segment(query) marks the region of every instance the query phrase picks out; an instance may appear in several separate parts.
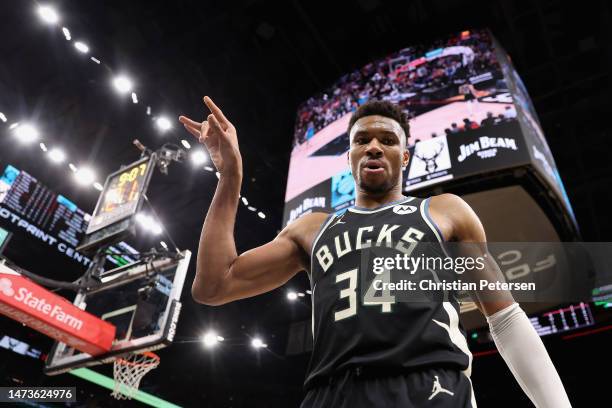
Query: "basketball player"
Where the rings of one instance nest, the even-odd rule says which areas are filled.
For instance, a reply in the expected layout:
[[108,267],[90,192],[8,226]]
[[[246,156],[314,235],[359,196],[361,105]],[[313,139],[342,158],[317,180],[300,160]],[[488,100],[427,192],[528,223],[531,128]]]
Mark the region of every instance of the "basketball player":
[[469,116],[473,117],[474,114],[478,107],[478,94],[476,90],[473,85],[467,82],[459,86],[459,93],[463,95],[465,100],[467,104]]
[[[459,323],[458,304],[455,298],[439,302],[395,302],[372,294],[361,296],[362,275],[372,273],[372,264],[362,265],[361,254],[369,249],[383,249],[390,255],[406,253],[409,243],[433,242],[441,246],[444,241],[485,243],[485,233],[477,216],[461,198],[448,194],[422,199],[402,195],[402,168],[407,165],[409,156],[406,146],[409,130],[406,114],[389,102],[371,101],[358,108],[349,122],[350,148],[348,158],[356,186],[356,205],[341,214],[309,213],[292,222],[271,242],[238,255],[233,234],[242,177],[242,162],[235,128],[209,97],[203,100],[212,113],[201,123],[182,116],[178,118],[187,130],[206,146],[220,175],[216,191],[204,222],[199,245],[196,275],[192,288],[192,298],[203,304],[218,305],[270,291],[284,284],[299,271],[307,271],[312,285],[313,325],[314,345],[305,386],[307,392],[301,407],[476,407],[475,398],[470,381],[471,355]],[[540,339],[523,311],[508,292],[501,292],[494,300],[477,291],[474,299],[479,309],[485,314],[498,349],[523,390],[537,407],[569,407],[570,403],[560,379]],[[490,271],[498,267],[487,260]]]

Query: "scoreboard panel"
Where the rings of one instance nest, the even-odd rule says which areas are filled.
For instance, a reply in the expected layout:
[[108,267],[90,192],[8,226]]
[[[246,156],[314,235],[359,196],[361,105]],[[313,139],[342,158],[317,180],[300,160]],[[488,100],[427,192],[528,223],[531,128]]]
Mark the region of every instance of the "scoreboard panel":
[[[3,164],[0,168],[0,252],[12,261],[24,268],[51,278],[69,280],[82,273],[92,260],[86,255],[75,249],[85,235],[91,215],[65,196],[54,191],[30,173],[12,164]],[[107,253],[108,267],[116,267],[133,261],[138,255],[138,251],[126,242],[122,242],[108,248]],[[36,259],[45,259],[54,267],[47,271],[39,270]]]
[[90,216],[69,199],[52,191],[27,172],[19,169],[9,164],[5,168],[0,179],[0,205],[19,215],[22,224],[26,221],[45,232],[61,239],[73,247],[77,245],[87,226]]
[[136,213],[141,202],[142,195],[150,177],[154,162],[150,157],[146,157],[108,176],[103,190],[100,196],[90,223],[85,234],[91,234],[119,221],[132,216]]

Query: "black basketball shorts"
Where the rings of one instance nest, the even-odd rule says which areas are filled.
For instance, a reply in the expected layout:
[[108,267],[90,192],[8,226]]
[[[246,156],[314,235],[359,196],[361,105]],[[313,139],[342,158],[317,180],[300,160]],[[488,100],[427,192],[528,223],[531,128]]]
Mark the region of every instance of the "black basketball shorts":
[[476,408],[471,381],[465,374],[458,370],[442,368],[433,368],[401,375],[395,375],[386,377],[367,375],[358,368],[329,379],[326,384],[322,384],[308,390],[300,408],[371,408],[375,407],[396,408]]

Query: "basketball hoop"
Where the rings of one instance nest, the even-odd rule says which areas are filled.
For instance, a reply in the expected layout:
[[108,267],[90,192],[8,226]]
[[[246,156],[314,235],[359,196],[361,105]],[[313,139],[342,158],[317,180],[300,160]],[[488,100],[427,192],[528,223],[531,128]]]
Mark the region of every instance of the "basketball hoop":
[[114,391],[110,394],[117,399],[131,399],[137,392],[142,378],[150,371],[156,368],[160,362],[160,357],[150,351],[146,351],[141,353],[132,353],[126,357],[122,357],[115,359],[113,369],[115,382],[114,383]]

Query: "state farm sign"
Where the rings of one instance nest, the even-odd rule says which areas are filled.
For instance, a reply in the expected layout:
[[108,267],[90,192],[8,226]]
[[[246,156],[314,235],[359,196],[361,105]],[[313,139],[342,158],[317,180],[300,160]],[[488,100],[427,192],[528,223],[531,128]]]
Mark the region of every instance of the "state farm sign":
[[0,290],[6,295],[13,296],[14,299],[35,310],[39,311],[48,316],[75,329],[80,330],[83,324],[83,321],[70,314],[65,312],[59,304],[52,305],[43,298],[36,297],[33,293],[23,286],[15,293],[12,287],[12,281],[6,278],[0,278]]
[[109,351],[115,336],[115,326],[97,317],[78,308],[63,298],[49,291],[9,269],[5,265],[0,265],[0,312],[5,315],[72,347],[92,355],[97,355]]

